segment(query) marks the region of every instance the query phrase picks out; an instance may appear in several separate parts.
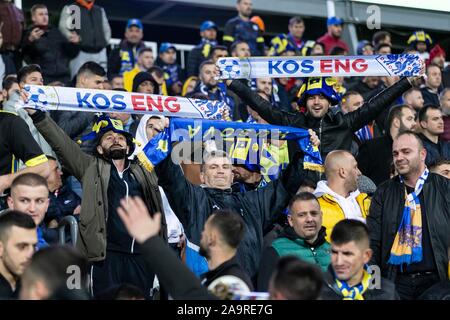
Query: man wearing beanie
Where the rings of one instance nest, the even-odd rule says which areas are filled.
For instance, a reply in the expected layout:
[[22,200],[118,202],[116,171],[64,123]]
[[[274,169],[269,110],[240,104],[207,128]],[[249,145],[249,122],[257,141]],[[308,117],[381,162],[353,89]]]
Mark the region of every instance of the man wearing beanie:
[[132,92],[142,93],[149,94],[159,94],[159,86],[155,79],[154,79],[150,73],[146,72],[140,72],[133,78]]
[[271,104],[262,98],[238,80],[227,80],[227,86],[264,119],[270,124],[314,129],[322,141],[319,147],[323,160],[328,153],[334,150],[345,150],[350,151],[354,132],[359,130],[375,119],[394,101],[410,88],[414,77],[404,78],[363,104],[358,110],[344,114],[331,108],[339,103],[341,98],[335,89],[337,82],[333,77],[310,77],[303,85],[298,94],[298,105],[307,109],[306,113],[289,113],[273,108]]
[[[90,288],[91,294],[95,295],[115,285],[126,283],[139,287],[149,299],[153,291],[154,275],[149,272],[142,258],[140,248],[134,238],[130,237],[116,211],[121,199],[136,196],[142,197],[150,213],[163,212],[163,208],[156,175],[142,167],[137,163],[128,159],[133,152],[135,148],[132,136],[124,130],[120,121],[101,116],[96,120],[91,132],[80,139],[83,140],[95,140],[95,146],[94,155],[85,154],[76,143],[66,135],[45,112],[27,109],[37,128],[57,153],[58,157],[72,175],[81,181],[83,189],[77,247],[92,263]],[[165,240],[167,239],[165,218],[163,218],[160,236]]]

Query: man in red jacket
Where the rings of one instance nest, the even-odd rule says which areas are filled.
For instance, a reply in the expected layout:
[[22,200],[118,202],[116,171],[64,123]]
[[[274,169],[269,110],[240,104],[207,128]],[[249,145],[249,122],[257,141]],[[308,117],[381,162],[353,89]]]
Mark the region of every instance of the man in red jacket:
[[343,25],[344,23],[342,19],[337,17],[331,17],[327,19],[327,26],[328,30],[326,34],[316,40],[325,45],[325,54],[330,54],[331,50],[335,47],[340,47],[344,48],[349,53],[349,48],[347,44],[341,38],[343,30]]

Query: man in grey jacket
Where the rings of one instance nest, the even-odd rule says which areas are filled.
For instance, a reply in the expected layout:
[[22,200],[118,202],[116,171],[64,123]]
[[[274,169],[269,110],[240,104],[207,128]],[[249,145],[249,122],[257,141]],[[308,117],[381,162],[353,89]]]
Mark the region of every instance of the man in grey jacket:
[[[111,286],[126,283],[132,284],[140,288],[149,298],[153,285],[154,275],[148,273],[138,244],[128,234],[116,211],[119,206],[119,199],[130,196],[139,196],[143,198],[147,207],[152,214],[156,212],[163,212],[163,208],[156,175],[149,172],[138,164],[128,160],[129,155],[133,154],[134,144],[131,135],[124,130],[120,121],[110,119],[104,116],[99,118],[96,124],[97,130],[90,133],[86,138],[94,138],[96,143],[93,156],[84,153],[76,143],[66,135],[45,112],[27,109],[31,116],[37,128],[54,149],[63,164],[74,177],[81,181],[83,189],[77,246],[93,264],[91,270],[91,294],[95,295]],[[163,218],[161,236],[166,241],[166,224]]]

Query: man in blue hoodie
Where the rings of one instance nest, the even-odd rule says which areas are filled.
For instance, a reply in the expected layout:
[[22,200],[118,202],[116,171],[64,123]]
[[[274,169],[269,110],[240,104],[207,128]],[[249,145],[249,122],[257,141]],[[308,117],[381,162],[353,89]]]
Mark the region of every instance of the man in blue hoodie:
[[156,61],[156,65],[160,67],[164,70],[164,76],[168,90],[169,95],[181,95],[182,83],[184,80],[184,74],[182,69],[180,65],[176,63],[176,49],[174,45],[167,42],[161,44],[159,51],[159,55]]

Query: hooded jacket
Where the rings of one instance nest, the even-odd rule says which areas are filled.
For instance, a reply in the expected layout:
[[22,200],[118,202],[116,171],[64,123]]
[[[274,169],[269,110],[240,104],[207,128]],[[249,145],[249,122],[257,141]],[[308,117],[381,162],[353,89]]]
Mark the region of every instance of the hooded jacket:
[[346,219],[355,219],[364,222],[370,207],[370,199],[368,195],[364,193],[361,193],[357,190],[353,192],[346,198],[339,195],[330,189],[327,185],[326,181],[319,181],[314,194],[318,199],[323,215],[323,220],[322,225],[327,229],[327,241],[330,241],[330,237],[333,227],[340,221]]
[[258,291],[267,291],[270,278],[280,257],[289,255],[293,255],[304,261],[318,265],[323,271],[326,271],[331,261],[330,249],[330,245],[326,240],[326,231],[324,227],[321,227],[318,237],[314,243],[310,244],[300,237],[291,226],[286,226],[274,241],[270,247],[266,248],[262,255],[257,284]]
[[[67,136],[47,114],[39,111],[32,115],[35,126],[52,147],[64,166],[81,182],[83,187],[77,247],[90,261],[101,261],[106,258],[108,209],[109,201],[107,196],[111,172],[111,163],[102,158],[91,156],[83,152],[78,145]],[[154,173],[151,173],[136,163],[131,162],[129,169],[141,187],[144,201],[151,213],[163,211],[161,196],[158,189],[157,179]],[[163,213],[160,236],[165,240],[167,239],[166,224]],[[133,254],[133,245],[129,251]]]

